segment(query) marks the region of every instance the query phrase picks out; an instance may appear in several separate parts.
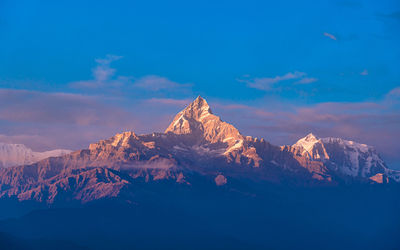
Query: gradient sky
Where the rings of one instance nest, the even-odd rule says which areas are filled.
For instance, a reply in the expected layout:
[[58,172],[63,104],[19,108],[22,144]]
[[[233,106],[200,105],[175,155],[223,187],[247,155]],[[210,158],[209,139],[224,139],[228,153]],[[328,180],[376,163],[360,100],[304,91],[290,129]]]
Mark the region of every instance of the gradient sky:
[[391,167],[400,169],[400,1],[131,1],[44,1],[34,0],[24,1],[2,0],[0,4],[0,142],[23,143],[38,151],[56,148],[80,149],[97,140],[106,138],[124,130],[146,133],[164,130],[175,114],[199,94],[207,99],[214,112],[224,120],[234,124],[243,134],[262,137],[275,144],[291,144],[311,131],[319,137],[340,137],[375,146]]

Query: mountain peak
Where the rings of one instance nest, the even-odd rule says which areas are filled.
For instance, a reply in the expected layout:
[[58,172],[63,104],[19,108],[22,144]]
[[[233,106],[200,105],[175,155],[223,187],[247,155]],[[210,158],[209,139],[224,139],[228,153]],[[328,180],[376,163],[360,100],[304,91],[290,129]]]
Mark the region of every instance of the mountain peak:
[[206,100],[199,95],[196,99],[183,110],[177,114],[169,126],[165,131],[165,133],[184,134],[190,134],[194,135],[198,138],[202,138],[210,142],[225,142],[229,141],[235,145],[235,141],[243,139],[243,137],[235,127],[223,121],[217,116],[213,114]]
[[206,100],[199,95],[194,101],[185,108],[185,113],[187,113],[191,114],[193,118],[201,120],[203,118],[207,115],[210,114],[212,114],[212,112]]
[[206,100],[200,96],[199,96],[183,110],[177,114],[172,122],[166,130],[165,133],[171,132],[177,134],[187,134],[192,133],[200,129],[200,125],[204,122],[205,119],[210,118],[218,119],[220,117],[214,116]]
[[204,107],[203,106],[207,108],[208,107],[209,109],[209,106],[207,102],[204,98],[199,95],[192,103],[193,104],[195,104],[200,107]]
[[329,159],[329,155],[328,155],[324,145],[321,140],[321,139],[317,138],[313,133],[309,133],[308,135],[303,138],[299,139],[293,146],[300,149],[301,154],[307,156],[311,159],[316,160],[322,160]]
[[308,135],[298,140],[293,146],[298,145],[296,146],[300,146],[304,148],[308,151],[310,149],[314,146],[314,144],[322,142],[314,135],[315,134],[309,133]]
[[317,141],[318,139],[313,133],[309,133],[306,137],[302,138],[306,141]]

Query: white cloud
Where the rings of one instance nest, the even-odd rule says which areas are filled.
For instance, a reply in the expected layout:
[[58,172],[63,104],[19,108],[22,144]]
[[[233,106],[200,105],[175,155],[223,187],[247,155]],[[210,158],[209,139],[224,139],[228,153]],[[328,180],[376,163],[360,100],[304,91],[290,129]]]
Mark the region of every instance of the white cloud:
[[337,40],[336,36],[333,35],[329,33],[325,32],[324,31],[323,35],[333,40]]
[[152,99],[145,100],[145,102],[153,104],[169,105],[176,106],[184,106],[190,103],[191,103],[192,100],[190,99],[181,99],[163,98],[150,98]]
[[107,54],[105,58],[99,58],[94,60],[99,64],[105,65],[109,65],[111,62],[119,60],[119,59],[123,58],[123,56],[113,55],[111,54]]
[[105,58],[95,59],[97,66],[91,70],[94,78],[95,79],[89,80],[78,81],[70,83],[70,86],[76,88],[97,88],[109,86],[119,86],[124,85],[129,78],[121,76],[115,77],[116,69],[110,66],[111,63],[118,60],[122,58],[122,56],[112,55],[107,55]]
[[93,69],[93,75],[96,81],[100,81],[100,82],[109,80],[111,78],[115,75],[116,69],[110,67],[111,63],[118,60],[122,58],[122,56],[112,55],[108,55],[104,58],[100,59],[96,59],[97,67]]
[[116,121],[128,113],[117,107],[100,102],[99,96],[89,96],[77,94],[65,93],[52,93],[26,90],[0,89],[0,120],[11,122],[31,124],[57,124],[86,126],[93,125],[98,125],[111,126],[115,125]]
[[308,84],[314,82],[318,80],[317,78],[307,77],[306,78],[307,74],[304,72],[297,71],[293,72],[290,72],[285,74],[281,76],[269,77],[258,78],[248,79],[239,79],[238,81],[246,83],[248,87],[257,89],[262,90],[269,90],[273,89],[274,85],[275,85],[283,81],[285,81],[299,79],[296,83],[304,84]]
[[182,84],[172,81],[165,77],[154,75],[148,75],[138,78],[131,76],[125,76],[117,75],[115,68],[111,67],[111,63],[118,60],[122,58],[122,56],[108,55],[104,58],[96,59],[97,65],[92,69],[93,79],[80,81],[76,81],[69,84],[72,88],[89,89],[114,88],[114,90],[118,90],[118,88],[125,87],[124,91],[130,88],[134,88],[151,91],[170,90],[176,91],[177,90],[189,90],[192,84]]
[[186,88],[191,86],[191,84],[180,84],[176,82],[169,80],[168,78],[162,77],[155,75],[150,75],[139,78],[135,81],[134,82],[134,86],[137,87],[153,91],[157,91],[165,89],[169,89]]
[[302,79],[296,82],[296,83],[303,84],[308,84],[318,81],[318,79],[316,78],[310,77],[306,77]]
[[387,94],[387,97],[400,97],[400,87],[397,87],[393,89]]

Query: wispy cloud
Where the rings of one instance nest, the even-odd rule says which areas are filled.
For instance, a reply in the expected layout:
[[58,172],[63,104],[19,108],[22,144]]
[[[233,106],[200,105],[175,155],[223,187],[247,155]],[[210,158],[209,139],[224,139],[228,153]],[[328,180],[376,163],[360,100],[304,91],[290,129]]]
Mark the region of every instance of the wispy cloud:
[[387,97],[391,98],[394,97],[400,97],[400,87],[397,87],[393,89],[387,94]]
[[142,163],[125,165],[126,166],[121,166],[125,169],[137,168],[142,169],[160,169],[165,170],[170,169],[176,167],[176,163],[173,160],[161,158],[162,159],[155,160],[151,162]]
[[325,32],[324,31],[323,35],[333,40],[337,40],[337,37],[332,34]]
[[122,56],[115,55],[109,54],[107,54],[105,58],[99,58],[95,59],[96,62],[101,65],[109,65],[111,62],[119,60],[124,57]]
[[296,83],[303,84],[308,84],[318,81],[318,79],[316,78],[310,77],[306,77],[302,79],[296,82]]
[[93,75],[96,81],[101,82],[109,80],[115,74],[116,70],[116,69],[110,67],[111,62],[116,61],[122,58],[122,56],[111,55],[107,55],[106,58],[101,59],[97,59],[95,60],[98,64],[96,68],[93,69]]
[[89,80],[78,81],[70,83],[70,86],[74,88],[97,88],[108,87],[112,86],[113,87],[125,85],[126,83],[130,81],[130,77],[118,76],[115,77],[116,69],[111,67],[111,63],[115,61],[120,60],[123,56],[112,55],[108,55],[104,58],[100,58],[95,60],[97,64],[95,68],[92,69],[93,79]]
[[167,127],[175,113],[193,100],[189,99],[157,98],[148,99],[144,98],[133,98],[126,96],[113,97],[102,95],[87,95],[56,92],[44,92],[27,90],[5,89],[0,89],[0,142],[15,143],[21,143],[39,151],[57,148],[79,149],[86,148],[90,143],[110,137],[117,133],[124,131],[133,131],[137,133],[148,133],[162,131]]
[[45,137],[34,134],[18,134],[14,135],[0,134],[0,142],[14,144],[23,144],[28,145],[32,143],[33,142],[40,142],[41,146],[41,147],[38,148],[51,148],[52,144],[49,138],[45,138]]
[[49,93],[36,91],[5,89],[0,89],[0,120],[16,122],[32,123],[67,124],[84,126],[93,125],[101,125],[105,126],[117,124],[119,119],[123,118],[125,114],[122,110],[114,106],[107,104],[101,103],[98,96],[88,96],[79,94],[61,93]]
[[161,77],[156,75],[149,75],[140,78],[134,81],[133,85],[136,87],[152,91],[157,91],[167,89],[182,89],[189,88],[193,85],[189,84],[182,84],[172,81],[165,77]]
[[360,71],[360,75],[365,76],[369,74],[368,70],[366,69],[364,69],[361,73]]
[[95,59],[96,65],[92,70],[93,79],[87,80],[77,81],[70,83],[70,87],[74,88],[100,91],[106,89],[111,90],[118,93],[136,90],[137,91],[148,91],[155,92],[159,91],[170,92],[175,92],[179,91],[189,93],[192,85],[187,83],[183,84],[172,81],[166,77],[155,75],[147,75],[140,77],[128,76],[124,76],[116,74],[117,70],[111,66],[111,63],[121,59],[123,56],[112,55],[108,55],[104,58]]
[[189,104],[192,100],[188,99],[181,99],[163,98],[150,98],[152,99],[145,100],[145,102],[153,104],[171,105],[176,106],[184,106]]
[[298,80],[298,81],[294,83],[307,84],[312,83],[318,80],[317,78],[307,77],[307,75],[305,72],[295,71],[294,72],[290,72],[285,74],[281,76],[269,77],[258,78],[246,79],[238,79],[238,81],[243,82],[245,82],[248,87],[266,91],[273,89],[279,83],[284,81],[293,80]]
[[98,96],[90,96],[78,94],[62,93],[52,93],[26,90],[4,89],[0,89],[0,141],[10,143],[22,143],[36,150],[47,150],[57,148],[79,149],[87,147],[89,143],[106,138],[124,130],[130,130],[142,127],[140,119],[135,114],[141,111],[133,105],[127,110],[116,104],[114,99]]

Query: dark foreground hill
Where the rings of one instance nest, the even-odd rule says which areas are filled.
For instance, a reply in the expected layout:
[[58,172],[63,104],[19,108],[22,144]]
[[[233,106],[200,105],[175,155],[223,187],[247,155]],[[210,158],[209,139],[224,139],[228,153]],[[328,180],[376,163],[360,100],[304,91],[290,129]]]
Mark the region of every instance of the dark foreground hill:
[[156,186],[152,187],[152,191],[157,191],[157,195],[150,198],[144,195],[137,199],[137,204],[123,203],[115,200],[99,201],[71,208],[61,207],[35,210],[23,216],[0,221],[0,230],[12,237],[8,238],[3,235],[1,240],[3,245],[10,246],[15,243],[27,243],[34,249],[41,249],[55,242],[61,246],[71,246],[92,249],[397,249],[400,245],[400,217],[399,213],[400,203],[398,187],[367,186],[304,188],[283,188],[279,186],[264,186],[266,191],[249,196],[245,194],[230,191],[223,187],[202,190],[162,189]]

